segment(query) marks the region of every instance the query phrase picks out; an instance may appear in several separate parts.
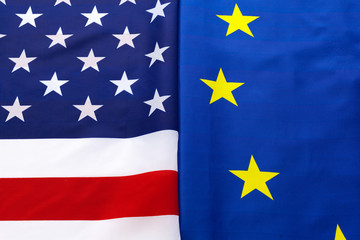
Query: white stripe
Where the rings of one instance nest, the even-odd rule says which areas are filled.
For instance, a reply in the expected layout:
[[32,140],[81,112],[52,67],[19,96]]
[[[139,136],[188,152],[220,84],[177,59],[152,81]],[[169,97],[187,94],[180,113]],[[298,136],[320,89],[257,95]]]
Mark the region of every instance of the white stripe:
[[0,221],[0,239],[7,240],[23,240],[27,239],[46,240],[179,240],[180,238],[178,222],[178,216],[167,216],[143,217],[124,218],[99,221]]
[[165,130],[137,137],[124,139],[114,138],[93,138],[71,139],[42,139],[0,140],[0,178],[46,177],[88,177],[111,176],[119,176],[132,175],[151,171],[164,170],[177,170],[177,151],[178,135],[177,131],[171,130]]

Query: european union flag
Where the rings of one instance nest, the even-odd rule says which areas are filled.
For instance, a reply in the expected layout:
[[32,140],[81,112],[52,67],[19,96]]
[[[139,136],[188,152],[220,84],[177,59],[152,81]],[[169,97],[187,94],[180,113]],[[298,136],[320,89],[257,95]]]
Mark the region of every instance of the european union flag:
[[360,64],[360,3],[346,0],[312,1],[293,0],[265,1],[235,1],[231,0],[217,1],[193,0],[180,3],[180,168],[180,203],[181,235],[184,240],[235,239],[267,240],[280,239],[298,240],[327,239],[331,240],[360,239]]

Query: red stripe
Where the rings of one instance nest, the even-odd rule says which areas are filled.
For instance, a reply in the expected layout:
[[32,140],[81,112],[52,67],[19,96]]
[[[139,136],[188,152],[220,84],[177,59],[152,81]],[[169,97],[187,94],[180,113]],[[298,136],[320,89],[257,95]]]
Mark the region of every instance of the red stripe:
[[177,171],[157,171],[137,175],[121,177],[102,177],[80,178],[4,178],[0,179],[0,220],[99,220],[126,217],[166,215],[178,215]]

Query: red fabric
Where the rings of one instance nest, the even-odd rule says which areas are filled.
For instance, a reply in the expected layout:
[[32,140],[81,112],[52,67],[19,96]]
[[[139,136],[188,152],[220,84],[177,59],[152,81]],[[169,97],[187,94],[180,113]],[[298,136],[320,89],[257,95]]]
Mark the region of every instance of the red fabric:
[[144,216],[167,215],[178,215],[178,201],[177,178],[178,176],[176,171],[158,171],[141,174],[121,177],[101,177],[59,178],[4,178],[0,179],[0,220],[101,220],[115,218]]

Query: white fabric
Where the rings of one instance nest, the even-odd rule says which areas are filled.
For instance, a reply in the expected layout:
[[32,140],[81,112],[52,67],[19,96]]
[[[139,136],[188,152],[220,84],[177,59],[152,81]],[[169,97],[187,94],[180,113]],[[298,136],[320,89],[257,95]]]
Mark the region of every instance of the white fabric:
[[0,221],[0,239],[7,240],[74,240],[179,240],[180,238],[178,223],[178,216],[167,215],[169,216],[137,217],[125,218],[97,221]]
[[0,178],[54,177],[90,177],[113,176],[121,176],[132,175],[151,171],[164,170],[173,170],[177,171],[177,154],[178,132],[173,130],[165,130],[137,137],[124,139],[116,138],[93,138],[71,139],[42,139],[0,140],[0,150],[1,154],[0,163]]

